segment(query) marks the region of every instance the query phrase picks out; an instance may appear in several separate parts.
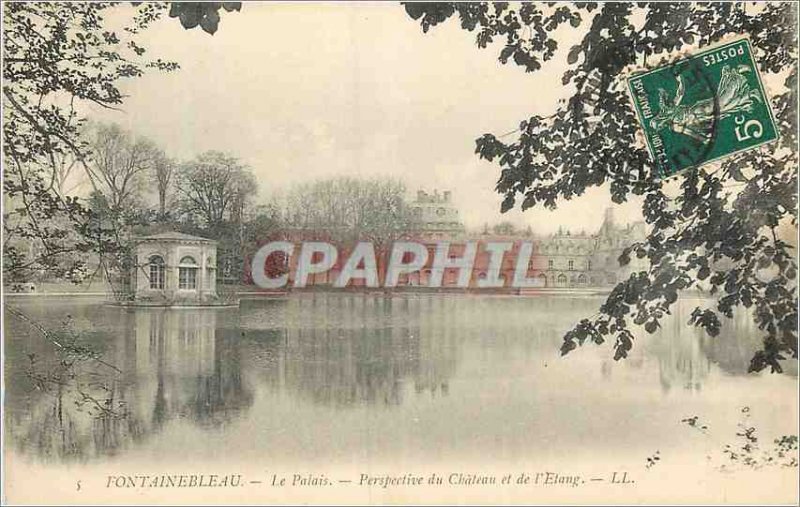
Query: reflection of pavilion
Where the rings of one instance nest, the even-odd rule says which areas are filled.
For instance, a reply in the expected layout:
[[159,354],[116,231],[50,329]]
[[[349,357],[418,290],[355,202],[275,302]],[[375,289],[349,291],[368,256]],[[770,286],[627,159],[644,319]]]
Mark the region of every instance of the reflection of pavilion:
[[252,394],[243,383],[238,342],[238,337],[228,336],[217,328],[217,316],[214,310],[187,309],[183,310],[149,310],[139,309],[135,316],[136,376],[141,391],[138,400],[141,413],[152,414],[151,421],[157,425],[176,417],[188,417],[202,423],[219,424],[252,404]]
[[[8,362],[6,405],[7,439],[26,453],[49,459],[78,459],[121,452],[172,423],[177,427],[221,425],[247,413],[254,402],[255,381],[262,391],[273,391],[289,405],[310,403],[324,408],[368,406],[391,413],[397,404],[437,404],[430,397],[453,395],[448,403],[461,403],[468,385],[450,380],[488,373],[486,381],[526,372],[537,376],[543,358],[555,357],[565,331],[575,324],[575,316],[596,308],[591,300],[540,298],[532,311],[531,299],[499,297],[434,297],[414,295],[399,297],[320,293],[246,303],[242,312],[207,309],[126,309],[90,306],[75,309],[75,321],[93,331],[87,337],[104,348],[103,359],[123,370],[121,375],[88,362],[80,379],[82,389],[101,397],[123,417],[91,415],[88,404],[78,407],[74,390],[40,392],[25,381],[25,353],[35,353],[39,364],[58,362],[51,343],[9,319],[9,337],[10,357],[23,359]],[[661,332],[637,341],[632,357],[620,363],[621,368],[645,367],[647,375],[659,375],[664,390],[699,390],[717,364],[727,373],[743,372],[760,338],[748,315],[737,315],[721,339],[710,339],[684,325],[695,302],[681,300]],[[594,357],[585,352],[568,357],[563,368],[580,368]],[[251,410],[266,414],[274,408],[268,401]],[[502,364],[500,371],[477,369],[483,365]],[[611,360],[602,365],[604,375],[611,375]],[[281,424],[294,425],[294,411]],[[549,390],[548,377],[543,376],[540,385]],[[611,355],[610,344],[598,353]]]

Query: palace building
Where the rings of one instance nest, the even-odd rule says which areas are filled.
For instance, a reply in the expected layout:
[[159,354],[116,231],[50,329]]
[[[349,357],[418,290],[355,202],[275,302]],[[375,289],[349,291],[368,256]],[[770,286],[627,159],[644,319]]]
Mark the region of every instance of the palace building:
[[[418,213],[417,229],[412,236],[428,240],[431,260],[437,241],[447,241],[451,243],[450,257],[458,257],[463,250],[463,244],[467,241],[478,241],[479,245],[473,269],[473,282],[485,278],[489,271],[490,254],[480,244],[503,241],[513,243],[512,250],[505,255],[501,264],[501,274],[509,286],[514,275],[517,255],[523,242],[532,242],[532,250],[528,268],[528,278],[534,278],[538,287],[570,288],[610,286],[627,277],[631,272],[645,269],[647,263],[634,257],[626,268],[619,266],[618,259],[624,248],[647,237],[643,221],[622,226],[615,222],[612,208],[606,209],[603,223],[595,234],[587,234],[584,230],[577,233],[561,228],[555,233],[545,236],[522,234],[490,232],[489,227],[480,235],[466,234],[451,199],[451,192],[447,191],[440,197],[436,190],[432,195],[420,190],[411,206],[425,211]],[[418,275],[409,277],[409,285],[426,285],[426,280],[431,270],[427,265]],[[442,285],[455,284],[458,274],[455,270],[447,270]],[[447,217],[443,222],[439,217]]]
[[418,236],[433,238],[441,236],[453,237],[463,234],[465,229],[460,219],[458,210],[451,201],[452,192],[445,190],[441,196],[437,190],[430,194],[423,190],[418,190],[416,199],[408,204],[411,209],[415,232]]
[[[415,219],[411,230],[393,240],[421,244],[425,260],[418,269],[400,274],[397,280],[387,280],[387,273],[394,264],[413,262],[404,252],[402,260],[392,259],[393,241],[373,244],[374,270],[377,274],[372,280],[371,287],[512,291],[541,288],[570,289],[608,287],[629,276],[631,271],[645,269],[647,264],[634,257],[628,267],[619,266],[618,259],[625,247],[645,238],[644,223],[617,225],[611,209],[606,210],[603,223],[596,233],[574,232],[561,228],[554,234],[539,237],[530,231],[515,233],[512,227],[499,227],[476,234],[466,232],[448,190],[442,194],[419,191],[416,200],[410,203]],[[340,278],[354,250],[355,243],[342,241],[333,230],[284,229],[271,239],[291,246],[285,253],[267,255],[264,273],[269,278],[283,277],[281,287],[320,288],[345,285],[339,288],[362,288],[369,285],[365,276]],[[472,254],[474,247],[474,260],[462,262],[470,272],[465,275],[460,268],[446,268],[442,273],[433,268],[437,255],[451,265]],[[307,242],[314,242],[325,251],[306,251]],[[316,266],[326,265],[325,269],[298,269],[310,263]]]

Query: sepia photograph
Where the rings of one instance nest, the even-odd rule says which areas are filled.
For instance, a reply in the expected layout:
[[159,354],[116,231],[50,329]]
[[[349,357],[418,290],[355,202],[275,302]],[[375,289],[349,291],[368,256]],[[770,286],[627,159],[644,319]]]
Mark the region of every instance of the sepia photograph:
[[333,1],[153,2],[4,1],[2,13],[2,505],[797,505],[800,500],[798,331],[798,4],[790,1],[646,2],[431,2]]

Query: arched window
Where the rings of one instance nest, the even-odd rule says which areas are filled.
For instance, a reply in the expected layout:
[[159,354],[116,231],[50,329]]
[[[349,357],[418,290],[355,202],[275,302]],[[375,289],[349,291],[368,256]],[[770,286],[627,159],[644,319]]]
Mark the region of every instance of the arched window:
[[544,273],[540,273],[538,276],[539,286],[544,287],[548,286],[547,285],[547,278],[545,274]]
[[154,255],[149,258],[149,286],[151,290],[163,290],[165,283],[165,264],[163,258],[157,255]]
[[586,285],[587,281],[587,279],[585,275],[584,274],[580,274],[577,280],[579,285]]
[[180,260],[179,267],[179,289],[186,290],[196,290],[197,286],[197,275],[198,265],[194,258],[190,256],[185,256]]
[[567,278],[563,273],[559,275],[557,279],[558,285],[560,287],[565,287],[567,284]]

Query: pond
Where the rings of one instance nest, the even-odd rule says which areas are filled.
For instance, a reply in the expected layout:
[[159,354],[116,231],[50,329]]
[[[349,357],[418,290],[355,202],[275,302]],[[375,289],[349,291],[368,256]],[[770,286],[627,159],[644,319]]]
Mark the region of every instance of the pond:
[[745,313],[725,322],[719,338],[686,326],[691,310],[705,300],[680,300],[672,318],[655,334],[638,333],[629,359],[614,361],[611,343],[584,345],[562,358],[559,353],[562,336],[579,319],[595,313],[602,298],[403,294],[395,296],[315,293],[276,299],[244,300],[239,309],[123,309],[92,301],[57,299],[11,300],[7,302],[49,328],[66,330],[81,343],[102,352],[102,363],[90,360],[79,363],[69,375],[53,375],[61,359],[37,329],[6,314],[6,444],[19,461],[49,468],[71,463],[111,465],[126,463],[247,463],[268,461],[271,467],[333,470],[361,466],[396,469],[452,463],[529,467],[557,463],[606,464],[644,472],[659,461],[710,463],[719,470],[731,465],[724,445],[737,444],[737,423],[755,427],[765,444],[784,434],[796,434],[798,412],[796,366],[790,363],[785,375],[747,374],[748,362],[761,337]]

